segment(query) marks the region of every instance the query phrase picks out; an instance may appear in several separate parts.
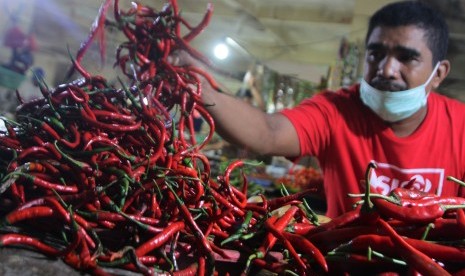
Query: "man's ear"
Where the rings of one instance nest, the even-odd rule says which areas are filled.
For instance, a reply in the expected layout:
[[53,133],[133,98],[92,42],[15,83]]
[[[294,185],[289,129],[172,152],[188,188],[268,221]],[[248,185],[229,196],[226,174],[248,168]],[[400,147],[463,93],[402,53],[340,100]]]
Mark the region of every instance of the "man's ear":
[[444,79],[446,78],[450,71],[450,63],[448,60],[444,60],[442,61],[441,61],[439,66],[436,72],[436,77],[434,78],[433,79],[432,85],[433,89],[437,89]]

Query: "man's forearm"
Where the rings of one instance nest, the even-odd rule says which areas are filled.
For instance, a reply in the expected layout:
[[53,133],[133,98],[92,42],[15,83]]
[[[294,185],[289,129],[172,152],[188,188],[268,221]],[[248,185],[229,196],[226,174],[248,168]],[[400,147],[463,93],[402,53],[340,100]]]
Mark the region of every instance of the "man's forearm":
[[257,152],[261,152],[265,150],[255,144],[257,134],[266,130],[264,123],[264,113],[247,103],[239,100],[228,94],[209,91],[208,95],[203,95],[203,102],[214,119],[217,132],[227,141],[237,145],[243,146]]
[[[243,101],[237,99],[227,94],[211,91],[204,93],[202,99],[208,110],[214,119],[217,132],[227,141],[234,144],[245,147],[255,152],[262,154],[272,154],[295,155],[299,153],[299,149],[295,133],[290,123],[283,116],[275,114],[267,114],[261,110]],[[277,135],[276,131],[282,128],[285,135]],[[290,136],[285,134],[291,132]]]

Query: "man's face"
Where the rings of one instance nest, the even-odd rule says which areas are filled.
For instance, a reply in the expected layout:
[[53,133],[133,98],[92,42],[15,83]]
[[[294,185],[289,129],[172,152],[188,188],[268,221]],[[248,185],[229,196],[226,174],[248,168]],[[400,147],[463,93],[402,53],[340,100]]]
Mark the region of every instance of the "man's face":
[[[432,53],[427,46],[426,40],[423,29],[413,26],[402,26],[400,27],[376,27],[371,34],[366,46],[364,76],[365,80],[371,85],[379,90],[388,91],[397,91],[404,90],[416,87],[425,83],[431,74],[433,69],[432,58]],[[431,87],[428,83],[427,91],[430,91]]]

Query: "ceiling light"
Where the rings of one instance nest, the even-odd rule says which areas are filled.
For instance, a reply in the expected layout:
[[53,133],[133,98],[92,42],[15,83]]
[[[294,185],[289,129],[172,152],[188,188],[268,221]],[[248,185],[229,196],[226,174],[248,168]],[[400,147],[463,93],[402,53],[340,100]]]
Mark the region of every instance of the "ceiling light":
[[219,43],[221,44],[216,45],[214,49],[214,54],[217,59],[222,60],[226,59],[228,57],[229,53],[229,48],[223,43]]

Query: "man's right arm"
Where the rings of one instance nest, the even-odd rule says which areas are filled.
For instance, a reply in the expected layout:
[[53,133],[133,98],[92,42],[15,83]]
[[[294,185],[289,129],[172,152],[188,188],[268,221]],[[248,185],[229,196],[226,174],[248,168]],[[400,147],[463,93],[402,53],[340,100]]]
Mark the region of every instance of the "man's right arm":
[[202,95],[202,100],[215,121],[215,127],[218,132],[226,141],[246,148],[259,154],[289,156],[298,156],[300,152],[299,140],[296,132],[291,122],[283,115],[278,113],[268,114],[258,108],[225,93],[220,93],[212,89],[208,84],[204,83]]

